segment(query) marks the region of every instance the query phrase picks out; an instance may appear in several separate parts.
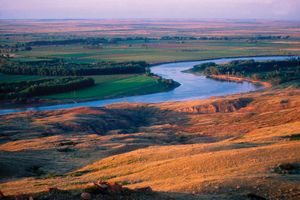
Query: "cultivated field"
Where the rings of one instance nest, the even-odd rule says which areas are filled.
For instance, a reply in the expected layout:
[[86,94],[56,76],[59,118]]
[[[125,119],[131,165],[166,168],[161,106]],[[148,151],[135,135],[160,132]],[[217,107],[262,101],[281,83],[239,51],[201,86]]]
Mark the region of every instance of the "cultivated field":
[[[89,37],[94,38],[100,37],[107,38],[126,38],[130,37],[135,39],[93,46],[89,45],[68,45],[36,46],[32,47],[32,51],[20,51],[16,53],[17,59],[24,59],[28,60],[58,57],[69,59],[79,62],[93,62],[101,60],[125,61],[142,60],[153,63],[179,60],[202,59],[215,58],[233,56],[258,55],[298,55],[300,51],[300,33],[299,22],[259,21],[228,21],[224,20],[214,21],[175,21],[129,20],[37,20],[12,21],[14,20],[2,20],[0,23],[3,28],[0,32],[0,39],[1,43],[10,45],[18,43],[44,40],[48,41],[85,38]],[[164,36],[173,37],[207,37],[211,40],[170,39],[162,40],[156,40]],[[256,36],[270,36],[274,37],[281,36],[281,38],[271,39],[255,40]]]
[[[273,41],[267,41],[251,42],[243,40],[223,41],[208,41],[204,40],[196,41],[192,40],[178,41],[174,40],[168,41],[158,41],[152,40],[146,42],[142,40],[133,42],[128,41],[124,44],[103,45],[103,47],[91,48],[85,47],[81,45],[74,45],[62,47],[61,46],[41,47],[35,47],[31,52],[19,52],[16,59],[54,58],[56,57],[67,59],[77,62],[93,62],[105,60],[108,61],[138,61],[143,60],[152,63],[186,60],[196,60],[216,58],[242,56],[269,55],[300,55],[300,43],[289,43],[291,39],[287,40],[283,40],[282,43],[277,43]],[[292,40],[299,41],[298,38]]]
[[[272,55],[300,55],[300,31],[297,22],[253,21],[197,21],[163,20],[159,21],[147,20],[24,20],[1,20],[0,40],[2,55],[8,56],[11,61],[20,62],[29,62],[50,61],[54,59],[60,59],[65,62],[81,65],[106,61],[119,62],[145,61],[151,64],[163,62],[206,59],[226,57]],[[54,100],[80,100],[99,99],[144,94],[169,90],[165,85],[158,82],[155,78],[142,75],[129,74],[120,76],[93,76],[96,85],[88,88],[42,97]],[[38,80],[39,76],[17,75],[1,75],[0,82],[29,81]]]
[[76,35],[82,36],[83,33],[88,36],[99,36],[112,37],[116,36],[120,37],[137,36],[151,36],[149,37],[162,36],[234,36],[271,35],[285,34],[295,37],[299,37],[300,31],[299,22],[295,21],[281,21],[259,20],[175,20],[142,20],[144,19],[118,20],[97,19],[93,20],[13,20],[1,20],[1,34],[16,34],[12,36],[19,36],[24,39],[18,41],[22,42],[28,39],[26,37],[33,33],[37,33],[42,35],[34,35],[35,39],[45,35],[53,36],[58,35],[62,37],[64,34],[78,36]]
[[72,99],[78,101],[78,100],[99,99],[103,99],[120,97],[129,96],[139,95],[153,93],[162,91],[167,90],[164,85],[160,83],[154,78],[141,75],[108,75],[106,76],[87,76],[94,79],[96,84],[92,87],[72,92],[64,93],[41,97],[47,99],[63,100]]

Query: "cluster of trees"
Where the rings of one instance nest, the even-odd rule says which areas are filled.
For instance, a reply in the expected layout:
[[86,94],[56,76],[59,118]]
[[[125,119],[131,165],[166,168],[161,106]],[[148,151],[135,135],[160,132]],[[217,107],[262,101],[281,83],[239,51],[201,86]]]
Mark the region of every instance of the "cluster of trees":
[[250,42],[261,40],[266,40],[287,39],[291,36],[284,36],[260,35],[255,36],[218,36],[220,37],[214,36],[204,36],[200,37],[188,36],[164,36],[155,38],[151,37],[126,37],[124,38],[120,37],[110,38],[98,37],[76,38],[72,38],[56,40],[41,40],[26,42],[20,42],[14,45],[0,45],[0,53],[9,53],[21,51],[28,51],[32,50],[32,47],[37,46],[65,45],[87,45],[88,48],[93,48],[101,46],[107,44],[116,44],[124,42],[137,41],[146,43],[150,41],[157,41],[162,40],[160,41],[169,40],[179,41],[192,40],[246,40]]
[[0,45],[0,49],[8,49],[18,51],[18,50],[23,51],[27,51],[32,49],[31,46],[39,46],[62,45],[74,45],[78,44],[85,45],[92,45],[112,44],[116,44],[121,42],[136,41],[142,41],[146,43],[151,40],[177,40],[175,41],[182,40],[239,40],[243,39],[254,40],[270,40],[283,39],[287,39],[291,36],[284,36],[278,35],[280,36],[264,35],[259,35],[255,36],[248,36],[250,37],[244,36],[203,36],[199,37],[189,36],[163,36],[159,38],[147,37],[123,37],[125,38],[119,37],[110,38],[98,37],[76,38],[65,39],[59,40],[42,40],[32,41],[24,43],[18,43],[12,46],[6,45]]
[[55,76],[76,76],[97,75],[120,74],[145,73],[146,69],[149,65],[149,64],[143,61],[115,63],[113,62],[103,62],[87,64],[71,63],[58,59],[48,60],[27,62],[23,62],[11,61],[7,60],[0,62],[0,72],[6,74],[13,74],[32,75]]
[[45,79],[33,81],[26,81],[10,83],[4,83],[0,84],[0,99],[19,99],[46,95],[59,93],[78,90],[92,86],[95,84],[93,78],[77,77],[68,77],[66,78],[57,78]]
[[164,36],[159,39],[162,40],[240,40],[244,39],[251,40],[270,40],[283,39],[287,39],[291,37],[289,36],[280,36],[262,35],[259,35],[255,36],[251,36],[247,37],[243,36],[229,36],[231,37],[225,36],[218,36],[220,37],[212,36],[207,36],[209,37],[204,36],[200,37],[186,36]]
[[158,38],[136,37],[131,37],[121,38],[119,37],[113,38],[93,37],[90,37],[86,38],[76,38],[56,40],[41,40],[19,43],[14,44],[16,45],[6,45],[8,44],[2,45],[0,43],[0,53],[9,53],[21,51],[31,51],[33,46],[47,46],[66,45],[86,45],[92,47],[93,47],[106,44],[117,44],[122,42],[135,41],[141,41],[146,43],[150,40],[158,40]]
[[158,82],[164,85],[165,87],[170,88],[175,88],[179,86],[181,84],[177,82],[172,79],[167,79],[153,73],[151,73],[149,69],[148,69],[145,74],[146,76],[150,76],[156,79],[157,81]]
[[120,38],[122,37],[110,38],[92,37],[75,39],[55,40],[46,40],[32,41],[25,44],[25,46],[38,46],[59,45],[63,45],[80,44],[89,45],[110,44],[116,44],[120,42],[135,41],[142,41],[146,42],[152,40],[222,40],[241,39],[262,40],[286,39],[290,38],[288,37],[290,36],[280,36],[262,35],[258,35],[256,36],[249,37],[235,36],[230,36],[232,37],[224,36],[217,37],[215,36],[211,36],[207,37],[205,36],[201,37],[185,36],[163,36],[159,38],[139,37],[130,37]]
[[158,82],[162,83],[165,87],[170,88],[175,88],[179,86],[180,84],[172,79],[166,79],[159,76],[158,80],[157,78]]
[[294,59],[273,61],[269,61],[257,62],[253,60],[238,60],[229,62],[229,63],[218,65],[212,62],[194,66],[191,72],[200,72],[207,76],[214,75],[229,75],[245,77],[249,77],[253,79],[260,80],[270,81],[274,84],[279,84],[290,81],[295,80],[300,80],[300,61],[299,57]]
[[147,42],[149,40],[155,40],[155,38],[139,37],[130,37],[122,38],[118,37],[114,38],[92,37],[89,37],[87,38],[68,39],[62,40],[46,40],[32,41],[25,44],[27,46],[40,46],[59,45],[71,45],[76,44],[91,45],[110,44],[116,44],[120,42],[133,41],[139,40]]
[[24,43],[18,43],[16,44],[11,46],[6,44],[7,45],[0,45],[0,53],[11,53],[21,51],[31,51],[32,49],[32,47],[28,45],[27,45]]

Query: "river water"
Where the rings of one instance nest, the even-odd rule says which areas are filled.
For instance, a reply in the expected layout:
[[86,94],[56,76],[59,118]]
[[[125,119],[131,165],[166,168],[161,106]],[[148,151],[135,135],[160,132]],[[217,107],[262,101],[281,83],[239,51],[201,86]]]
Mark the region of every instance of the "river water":
[[258,61],[269,60],[281,60],[289,58],[288,56],[268,56],[264,57],[249,57],[231,58],[215,59],[203,61],[193,61],[162,64],[151,67],[151,72],[152,72],[165,78],[172,79],[180,83],[180,86],[171,91],[152,94],[111,99],[90,101],[77,103],[63,104],[47,106],[43,106],[27,108],[5,109],[0,110],[0,115],[6,114],[27,111],[39,111],[63,109],[86,106],[97,107],[114,103],[127,102],[134,102],[153,103],[169,101],[182,101],[208,98],[214,96],[220,96],[239,93],[243,93],[262,89],[262,87],[246,82],[241,83],[220,81],[209,79],[204,76],[198,76],[188,73],[183,73],[182,71],[192,68],[194,65],[209,62],[221,63],[236,60],[242,60],[253,59]]

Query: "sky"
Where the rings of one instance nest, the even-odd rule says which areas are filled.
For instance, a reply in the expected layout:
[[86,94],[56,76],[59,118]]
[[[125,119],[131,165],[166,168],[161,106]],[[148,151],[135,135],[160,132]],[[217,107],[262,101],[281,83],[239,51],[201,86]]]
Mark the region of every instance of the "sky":
[[115,19],[146,18],[165,18],[170,19],[174,18],[197,19],[265,19],[288,20],[300,20],[300,0],[0,0],[0,18],[3,19],[83,19],[98,19],[102,18]]

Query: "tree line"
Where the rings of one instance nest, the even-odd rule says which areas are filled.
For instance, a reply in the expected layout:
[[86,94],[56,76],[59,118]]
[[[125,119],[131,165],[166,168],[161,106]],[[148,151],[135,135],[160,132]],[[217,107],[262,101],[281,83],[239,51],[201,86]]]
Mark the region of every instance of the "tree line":
[[75,76],[98,75],[122,74],[145,73],[146,69],[149,65],[149,64],[143,61],[121,62],[122,63],[108,62],[101,62],[88,64],[70,63],[63,60],[57,59],[40,61],[24,62],[12,61],[7,59],[5,60],[0,61],[0,73],[9,74],[31,75],[54,76]]
[[85,45],[89,45],[93,46],[96,45],[113,44],[117,44],[121,42],[140,41],[146,43],[150,41],[155,41],[174,40],[178,41],[189,40],[241,40],[245,39],[250,40],[270,40],[287,39],[291,36],[271,35],[255,35],[253,36],[203,36],[199,37],[189,36],[173,36],[151,37],[115,37],[111,38],[99,37],[75,38],[71,38],[56,40],[40,40],[32,41],[21,43],[20,42],[14,45],[6,45],[8,44],[2,45],[0,43],[0,50],[5,52],[9,50],[12,51],[31,51],[33,46],[40,46],[63,45],[74,45],[78,44]]
[[257,35],[255,36],[203,36],[199,37],[189,36],[164,36],[159,39],[162,40],[241,40],[245,39],[250,40],[272,40],[283,39],[287,39],[291,37],[289,36],[283,36],[261,35]]
[[180,83],[177,82],[172,79],[168,79],[164,78],[161,76],[155,74],[149,71],[151,70],[149,69],[148,68],[145,74],[145,75],[156,79],[158,83],[160,83],[164,85],[166,87],[170,89],[172,88],[176,88],[176,87],[180,86]]
[[69,77],[65,78],[58,78],[44,79],[33,81],[25,81],[10,83],[0,83],[0,100],[9,99],[22,99],[26,98],[46,95],[66,92],[73,91],[93,86],[95,83],[92,78],[80,77]]
[[262,40],[266,40],[287,39],[291,37],[289,36],[283,36],[279,35],[275,36],[269,35],[258,35],[256,36],[247,36],[249,37],[241,36],[203,36],[199,37],[189,36],[163,36],[159,38],[147,37],[127,37],[123,38],[119,37],[113,38],[94,37],[82,38],[75,39],[55,40],[41,40],[28,42],[24,45],[27,46],[39,46],[60,45],[66,45],[79,44],[88,45],[111,44],[116,44],[120,42],[136,41],[140,41],[147,42],[151,40],[228,40],[239,39]]
[[217,65],[216,63],[211,62],[198,65],[194,66],[191,71],[194,72],[200,72],[207,76],[216,75],[228,75],[245,77],[249,77],[256,80],[260,80],[269,81],[275,84],[280,84],[286,82],[295,80],[300,81],[300,58],[293,58],[295,59],[283,60],[259,61],[259,62],[252,60],[237,60],[224,64]]
[[139,37],[127,37],[123,38],[119,37],[112,38],[94,37],[89,37],[87,38],[68,39],[60,40],[41,40],[28,42],[24,45],[27,46],[40,46],[59,45],[72,45],[76,44],[91,45],[110,44],[116,44],[120,42],[133,41],[137,41],[137,40],[141,41],[146,42],[149,40],[157,40],[157,38]]

